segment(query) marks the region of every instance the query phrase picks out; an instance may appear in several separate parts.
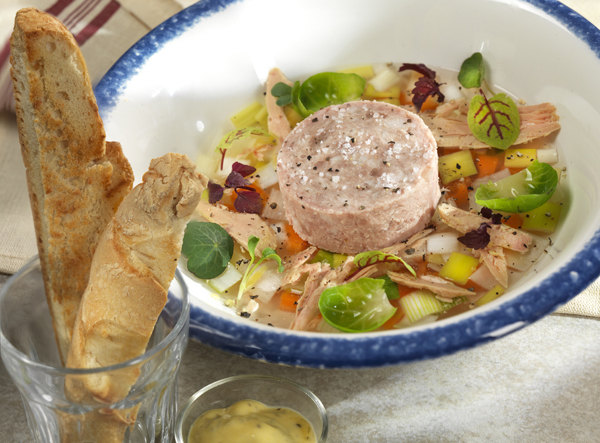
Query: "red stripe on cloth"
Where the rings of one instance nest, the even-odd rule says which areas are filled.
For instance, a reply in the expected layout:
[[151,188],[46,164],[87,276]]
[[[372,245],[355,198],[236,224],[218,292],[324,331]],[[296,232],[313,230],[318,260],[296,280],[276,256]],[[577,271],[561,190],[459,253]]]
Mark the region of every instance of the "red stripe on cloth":
[[57,16],[70,4],[75,0],[58,0],[55,4],[51,6],[47,9],[44,11],[52,15]]
[[80,46],[81,46],[101,28],[115,13],[120,7],[120,4],[115,0],[111,0],[111,2],[91,21],[88,24],[84,29],[75,36],[75,38]]
[[94,9],[101,0],[85,0],[63,20],[63,23],[67,28],[72,29],[92,10]]

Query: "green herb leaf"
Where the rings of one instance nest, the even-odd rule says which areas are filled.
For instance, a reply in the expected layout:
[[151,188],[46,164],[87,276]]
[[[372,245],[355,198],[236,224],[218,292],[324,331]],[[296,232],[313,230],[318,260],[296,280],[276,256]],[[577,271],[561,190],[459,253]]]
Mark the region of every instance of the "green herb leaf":
[[480,186],[477,190],[475,196],[477,203],[493,210],[512,213],[521,213],[530,211],[539,207],[549,200],[558,186],[558,173],[551,165],[544,163],[539,163],[536,159],[527,169],[506,178]]
[[384,289],[389,300],[392,300],[400,298],[398,287],[397,283],[391,280],[391,278],[387,275],[383,275],[374,279],[379,279],[384,281],[383,289]]
[[241,300],[241,298],[246,289],[247,283],[250,277],[259,267],[264,261],[270,259],[275,260],[278,264],[278,271],[279,273],[283,272],[284,268],[281,258],[278,255],[275,250],[269,247],[263,249],[261,258],[255,265],[254,262],[256,258],[255,251],[260,239],[252,234],[248,241],[248,251],[251,259],[240,284],[238,294],[238,300]]
[[518,139],[520,128],[520,117],[518,109],[514,102],[510,97],[503,93],[497,94],[488,100],[480,89],[481,94],[473,97],[470,103],[467,119],[468,125],[471,131],[476,138],[492,147],[504,150],[511,146]]
[[230,235],[220,226],[214,223],[191,221],[186,227],[183,240],[182,253],[188,260],[187,269],[196,276],[203,279],[211,279],[218,276],[223,273],[232,257],[234,242]]
[[359,99],[363,93],[366,86],[366,80],[362,77],[356,74],[325,72],[310,76],[304,83],[296,82],[292,88],[292,104],[295,110],[304,118],[321,109],[336,104],[340,104]]
[[325,289],[321,294],[318,305],[321,313],[326,322],[332,326],[344,332],[364,332],[371,331],[380,327],[393,316],[397,309],[391,305],[384,289],[384,281],[380,279],[362,278],[352,282]]
[[485,67],[481,53],[476,52],[462,63],[460,71],[458,75],[458,79],[462,86],[466,88],[479,88],[483,84],[485,73]]
[[358,266],[358,270],[355,273],[359,270],[371,265],[378,263],[402,263],[411,274],[416,277],[416,273],[412,267],[405,261],[400,257],[390,254],[379,251],[368,251],[361,253],[357,254],[354,258],[354,263]]
[[271,93],[274,97],[278,97],[278,100],[276,102],[277,105],[282,107],[292,102],[291,94],[292,92],[292,87],[282,82],[278,82],[280,83],[275,84],[271,90]]
[[251,136],[263,136],[267,137],[272,138],[272,135],[267,131],[261,128],[257,127],[244,127],[246,128],[235,129],[227,133],[220,141],[215,149],[215,150],[221,152],[224,156],[224,151],[230,147],[235,142],[247,138]]

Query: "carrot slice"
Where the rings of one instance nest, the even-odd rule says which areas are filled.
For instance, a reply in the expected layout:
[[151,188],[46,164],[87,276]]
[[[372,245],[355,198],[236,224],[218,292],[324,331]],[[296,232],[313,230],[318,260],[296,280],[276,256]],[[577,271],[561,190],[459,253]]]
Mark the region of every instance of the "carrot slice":
[[389,330],[393,328],[393,326],[403,319],[405,314],[401,307],[400,308],[399,299],[394,300],[390,300],[390,304],[397,308],[397,309],[393,316],[383,324],[380,328],[382,330]]
[[507,225],[513,228],[514,229],[520,229],[523,223],[523,222],[520,216],[516,214],[512,214],[507,218],[509,219],[502,218],[502,223]]
[[286,224],[285,228],[288,238],[286,244],[284,245],[286,248],[286,252],[290,255],[295,254],[302,251],[308,247],[309,243],[301,238],[294,230],[290,224]]
[[447,190],[448,189],[446,196],[449,198],[454,199],[459,207],[468,205],[469,201],[469,188],[472,183],[468,177],[463,180],[457,180],[446,185]]
[[288,292],[282,292],[280,298],[280,307],[279,305],[280,310],[288,312],[296,312],[297,302],[301,295]]
[[499,158],[496,156],[484,155],[473,153],[473,158],[475,162],[478,172],[477,178],[485,177],[492,174],[496,172],[496,168],[498,164]]

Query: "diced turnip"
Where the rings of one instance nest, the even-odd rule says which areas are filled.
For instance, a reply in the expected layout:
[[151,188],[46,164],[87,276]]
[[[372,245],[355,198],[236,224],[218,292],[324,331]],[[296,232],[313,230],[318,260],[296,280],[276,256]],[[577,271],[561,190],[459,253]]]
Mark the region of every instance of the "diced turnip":
[[374,76],[369,82],[376,90],[381,92],[385,91],[398,84],[399,84],[402,78],[396,70],[390,67],[386,67]]
[[462,248],[461,244],[456,239],[461,235],[455,231],[451,231],[449,232],[440,233],[436,233],[430,234],[427,238],[427,254],[449,254],[457,251]]
[[538,149],[537,152],[537,158],[539,162],[544,163],[553,164],[558,162],[558,153],[556,148],[548,148],[544,149]]

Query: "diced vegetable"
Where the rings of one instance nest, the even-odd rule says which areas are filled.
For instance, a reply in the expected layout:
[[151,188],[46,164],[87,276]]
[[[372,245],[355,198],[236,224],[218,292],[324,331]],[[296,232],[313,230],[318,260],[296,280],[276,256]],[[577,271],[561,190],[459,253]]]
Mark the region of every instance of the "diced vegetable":
[[461,180],[457,180],[450,183],[445,186],[448,190],[445,196],[449,199],[453,199],[459,207],[468,205],[469,201],[469,188],[471,185],[471,180],[468,178]]
[[343,262],[344,263],[348,256],[345,254],[338,253],[334,253],[333,255],[333,259],[332,268],[336,268],[340,266]]
[[410,322],[413,323],[425,316],[433,314],[440,314],[443,310],[443,305],[441,301],[437,299],[432,292],[425,290],[417,290],[401,298],[400,299],[400,305],[403,311]]
[[257,170],[250,178],[254,178],[258,184],[262,189],[266,189],[278,183],[278,179],[275,162],[269,162],[262,167],[257,169]]
[[397,309],[391,305],[383,288],[384,280],[365,278],[361,278],[356,281],[325,289],[321,295],[318,305],[323,318],[332,326],[344,332],[365,332],[377,329],[393,316]]
[[547,148],[543,149],[537,149],[537,160],[542,163],[554,164],[558,162],[558,153],[556,148]]
[[520,213],[530,211],[544,204],[553,195],[558,183],[558,176],[554,168],[547,164],[534,161],[527,169],[499,181],[480,186],[476,192],[476,202],[493,210],[514,213]]
[[370,78],[369,83],[378,91],[384,91],[388,90],[392,87],[398,85],[402,79],[402,77],[394,68],[388,67],[380,72],[371,79]]
[[330,265],[331,267],[333,264],[333,253],[325,250],[324,249],[320,249],[310,262],[311,263],[315,263],[324,262]]
[[284,108],[284,113],[292,129],[300,122],[303,120],[302,116],[296,112],[292,106],[287,104]]
[[469,280],[487,290],[494,288],[498,283],[494,276],[492,274],[487,266],[481,266],[470,276]]
[[362,96],[366,99],[377,99],[375,100],[393,98],[398,99],[400,93],[400,89],[398,86],[394,86],[389,89],[382,91],[377,90],[371,83],[368,83]]
[[476,174],[478,172],[470,151],[465,150],[442,156],[439,159],[439,173],[444,185],[459,179],[462,177],[467,177]]
[[511,214],[506,217],[502,217],[502,223],[513,228],[514,229],[521,229],[523,222],[521,217],[517,214]]
[[219,276],[206,281],[212,288],[221,293],[227,290],[239,282],[242,278],[242,274],[232,265],[228,263],[226,270]]
[[504,293],[505,289],[500,285],[496,285],[495,287],[488,291],[485,295],[475,302],[476,306],[481,306],[490,302],[496,299],[502,295]]
[[279,306],[280,310],[288,312],[295,312],[297,307],[297,301],[302,297],[298,294],[296,294],[289,292],[282,292],[280,299],[280,304]]
[[453,252],[457,252],[461,247],[457,239],[461,235],[455,231],[447,231],[449,232],[436,233],[430,234],[427,238],[427,254],[449,254]]
[[290,255],[292,255],[302,251],[309,246],[308,242],[304,240],[296,233],[291,225],[287,224],[285,227],[288,237],[287,241],[285,245],[287,253]]
[[198,156],[196,161],[197,171],[198,172],[205,175],[209,177],[213,177],[220,166],[220,160],[217,156],[213,155],[204,155],[202,154]]
[[443,255],[438,253],[434,254],[430,254],[426,255],[427,262],[431,264],[442,265],[446,262]]
[[522,229],[535,231],[547,234],[553,233],[555,230],[563,207],[559,204],[547,202],[541,206],[531,211],[527,212],[524,216]]
[[263,303],[268,303],[281,287],[282,275],[278,271],[278,264],[274,261],[270,261],[265,263],[252,275],[248,281],[249,293],[254,296],[258,296],[257,300]]
[[374,70],[372,65],[362,65],[364,66],[360,66],[351,68],[342,69],[337,72],[344,73],[351,73],[359,75],[367,80],[369,80],[375,76]]
[[471,256],[455,252],[453,252],[447,260],[439,274],[440,276],[451,280],[462,285],[466,284],[470,277],[477,268],[479,264],[479,260]]
[[404,312],[400,307],[399,299],[391,300],[389,303],[397,309],[393,316],[380,327],[383,330],[389,330],[394,328],[396,324],[402,320],[405,316]]
[[537,158],[538,149],[506,149],[504,157],[504,166],[510,168],[526,168],[530,166]]
[[236,128],[242,128],[254,125],[257,121],[256,116],[263,106],[258,102],[254,102],[230,118],[231,121]]
[[496,170],[499,160],[498,156],[485,155],[481,154],[475,154],[474,159],[478,172],[478,178],[485,177],[494,174]]

